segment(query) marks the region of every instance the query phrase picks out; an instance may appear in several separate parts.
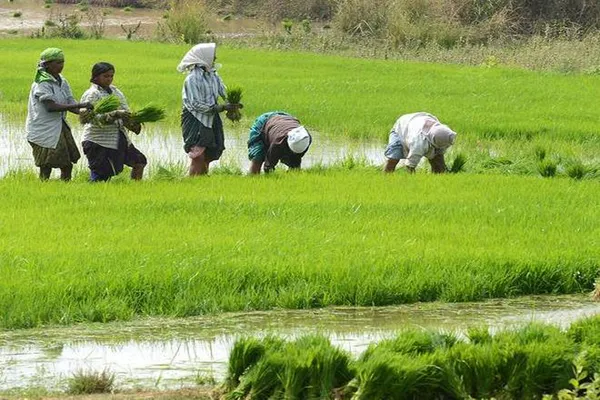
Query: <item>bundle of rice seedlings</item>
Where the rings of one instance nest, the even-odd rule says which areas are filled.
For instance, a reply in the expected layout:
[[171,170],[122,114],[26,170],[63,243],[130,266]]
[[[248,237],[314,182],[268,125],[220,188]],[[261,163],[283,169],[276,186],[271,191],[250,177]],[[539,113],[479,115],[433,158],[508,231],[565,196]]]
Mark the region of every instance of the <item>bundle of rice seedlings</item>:
[[458,173],[464,171],[464,167],[467,161],[467,159],[465,155],[461,153],[458,153],[454,159],[452,165],[449,170],[449,172],[454,173]]
[[102,114],[113,111],[117,110],[120,106],[120,102],[119,98],[115,95],[110,95],[102,98],[96,102],[94,104],[93,114],[96,115]]
[[[243,89],[240,87],[231,87],[227,92],[227,102],[230,104],[240,104],[242,99]],[[228,110],[226,113],[226,117],[235,123],[241,119],[241,111],[237,108],[233,110]]]
[[94,122],[92,123],[103,124],[107,122],[101,121],[98,116],[109,112],[114,111],[120,108],[120,102],[119,98],[115,95],[110,95],[103,97],[94,103],[93,104],[94,108],[91,110],[87,110],[81,115],[81,119],[82,123],[87,123]]
[[131,113],[131,120],[138,123],[155,122],[163,119],[167,116],[164,107],[158,106],[154,104],[149,104],[144,107],[138,110]]

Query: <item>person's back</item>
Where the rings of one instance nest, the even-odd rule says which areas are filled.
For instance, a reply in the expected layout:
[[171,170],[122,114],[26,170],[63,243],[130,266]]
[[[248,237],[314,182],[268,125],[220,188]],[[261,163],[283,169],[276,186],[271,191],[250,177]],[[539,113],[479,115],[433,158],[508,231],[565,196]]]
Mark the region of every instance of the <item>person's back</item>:
[[264,162],[264,172],[271,172],[280,161],[292,169],[300,168],[301,164],[302,158],[307,151],[312,141],[311,136],[301,124],[297,118],[284,112],[277,111],[263,114],[257,118],[250,130],[248,145],[249,153],[249,158],[252,162],[250,170],[251,173],[259,173]]
[[397,120],[392,129],[388,146],[384,154],[388,160],[385,167],[386,172],[393,172],[397,164],[407,168],[409,172],[413,172],[423,157],[428,159],[432,167],[433,172],[439,173],[445,171],[444,154],[447,148],[453,144],[456,135],[450,128],[443,124],[432,114],[421,112],[403,115]]

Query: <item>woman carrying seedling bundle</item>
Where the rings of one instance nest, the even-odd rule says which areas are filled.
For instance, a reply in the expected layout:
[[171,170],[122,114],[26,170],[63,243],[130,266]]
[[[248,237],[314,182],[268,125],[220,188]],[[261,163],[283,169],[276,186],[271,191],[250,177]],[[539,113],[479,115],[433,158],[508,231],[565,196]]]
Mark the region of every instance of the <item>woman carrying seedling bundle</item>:
[[177,68],[179,72],[188,72],[182,91],[183,106],[181,120],[184,148],[191,160],[189,171],[190,176],[204,175],[208,173],[210,162],[218,160],[225,148],[223,126],[219,113],[223,111],[230,111],[242,108],[242,104],[218,104],[218,97],[226,99],[226,87],[215,70],[216,48],[216,43],[203,43],[195,46],[184,56]]
[[71,179],[73,165],[80,158],[80,154],[65,118],[67,111],[79,114],[80,109],[93,107],[89,102],[77,103],[74,98],[68,82],[61,74],[64,66],[64,55],[61,49],[55,48],[48,48],[42,52],[34,82],[31,87],[28,104],[28,113],[26,123],[27,138],[32,148],[35,164],[39,169],[39,176],[42,181],[50,178],[52,168],[60,168],[62,180],[67,181]]
[[447,171],[443,153],[455,142],[456,133],[447,126],[443,124],[433,115],[424,112],[402,115],[394,125],[389,136],[389,142],[385,152],[387,160],[384,171],[393,172],[398,164],[407,169],[410,173],[414,173],[415,169],[423,157],[428,159],[434,173],[442,173]]
[[306,153],[312,141],[311,136],[298,119],[284,112],[268,112],[257,118],[250,130],[248,144],[248,156],[251,161],[249,173],[254,174],[259,174],[264,162],[264,173],[272,172],[279,161],[286,165],[291,169],[300,169],[302,158]]
[[132,118],[125,96],[118,88],[112,85],[116,68],[111,64],[106,62],[100,62],[93,66],[91,74],[91,86],[83,95],[81,100],[96,104],[94,111],[80,114],[80,119],[84,126],[84,132],[82,145],[85,156],[86,155],[91,173],[90,181],[106,181],[123,171],[124,165],[131,166],[131,179],[141,180],[147,161],[146,157],[132,144],[126,129],[130,130],[137,134],[141,132],[141,124]]

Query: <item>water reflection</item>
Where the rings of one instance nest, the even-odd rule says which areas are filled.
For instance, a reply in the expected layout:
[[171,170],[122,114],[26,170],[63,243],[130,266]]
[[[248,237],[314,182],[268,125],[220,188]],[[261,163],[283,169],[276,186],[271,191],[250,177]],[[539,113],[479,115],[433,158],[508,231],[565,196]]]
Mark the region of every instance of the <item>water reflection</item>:
[[194,384],[194,377],[200,372],[222,379],[225,373],[228,354],[235,340],[242,335],[262,336],[270,334],[291,338],[310,333],[320,333],[328,336],[334,344],[357,355],[363,352],[369,344],[394,335],[398,330],[410,327],[451,330],[459,333],[471,325],[488,325],[494,330],[517,326],[534,320],[565,327],[577,319],[600,313],[600,305],[582,296],[554,296],[550,297],[532,297],[509,300],[454,304],[433,303],[374,308],[333,308],[316,310],[239,313],[176,320],[160,319],[149,319],[126,323],[96,324],[66,328],[51,328],[0,332],[0,390],[22,387],[41,386],[52,389],[63,389],[67,378],[80,369],[98,371],[108,368],[117,374],[117,383],[120,388],[137,387],[172,389]]
[[[333,140],[324,138],[317,132],[311,132],[314,138],[313,145],[303,160],[303,167],[309,167],[319,165],[329,165],[340,162],[350,156],[357,160],[361,160],[370,164],[381,165],[384,160],[383,154],[384,144],[378,142],[368,141]],[[163,128],[152,125],[148,125],[142,135],[131,137],[134,143],[149,159],[148,171],[151,175],[160,166],[186,166],[189,162],[187,156],[183,151],[181,133],[173,130],[165,132]],[[6,175],[8,171],[19,169],[34,169],[34,164],[31,149],[25,138],[24,126],[10,123],[0,113],[0,177]],[[221,164],[246,171],[248,166],[247,153],[247,132],[240,127],[233,131],[226,129],[226,150],[221,160],[211,164],[212,168],[218,168]],[[79,124],[72,123],[73,134],[77,143],[81,142],[82,130]],[[76,173],[87,173],[87,161],[83,157],[76,166]]]

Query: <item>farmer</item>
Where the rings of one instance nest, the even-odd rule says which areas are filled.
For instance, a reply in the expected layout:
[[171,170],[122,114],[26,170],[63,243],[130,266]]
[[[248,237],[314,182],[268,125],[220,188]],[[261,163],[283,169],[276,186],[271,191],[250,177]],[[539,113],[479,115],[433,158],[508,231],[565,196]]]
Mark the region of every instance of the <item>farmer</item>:
[[41,53],[36,75],[29,94],[27,119],[25,128],[28,141],[31,145],[35,164],[39,169],[39,176],[41,180],[49,180],[53,168],[59,168],[61,172],[60,178],[64,181],[70,181],[72,174],[73,164],[79,160],[80,154],[66,119],[66,110],[78,114],[83,108],[91,109],[92,105],[86,102],[82,103],[77,103],[74,98],[68,82],[61,74],[64,66],[64,55],[61,49],[55,48],[48,48]]
[[423,156],[428,159],[434,173],[442,173],[447,171],[444,159],[444,153],[455,141],[456,133],[447,126],[443,124],[433,115],[424,112],[402,115],[394,125],[389,136],[389,142],[385,152],[386,159],[385,172],[393,172],[398,164],[406,169],[413,174]]
[[225,148],[223,126],[219,113],[223,111],[227,111],[242,108],[242,104],[218,104],[218,98],[222,97],[225,101],[226,87],[215,69],[216,51],[216,43],[204,43],[196,45],[186,53],[177,68],[179,72],[188,72],[182,91],[183,106],[181,120],[184,148],[191,160],[189,171],[190,176],[204,175],[208,173],[210,163],[220,158]]
[[84,127],[82,146],[83,151],[87,158],[90,171],[90,178],[91,182],[106,181],[123,171],[124,165],[131,166],[131,179],[141,180],[147,161],[146,157],[133,145],[129,137],[127,129],[139,135],[142,125],[131,120],[129,109],[125,96],[118,88],[112,85],[115,73],[115,67],[107,62],[99,62],[92,67],[91,76],[91,85],[82,96],[81,101],[95,103],[104,97],[114,94],[119,100],[120,104],[119,109],[101,114],[96,114],[93,119],[90,112],[81,113],[80,120]]
[[284,112],[268,112],[258,117],[249,131],[248,150],[248,155],[251,162],[249,174],[259,174],[264,162],[264,173],[272,172],[279,161],[293,169],[300,169],[302,158],[306,153],[312,141],[312,137],[298,119]]

